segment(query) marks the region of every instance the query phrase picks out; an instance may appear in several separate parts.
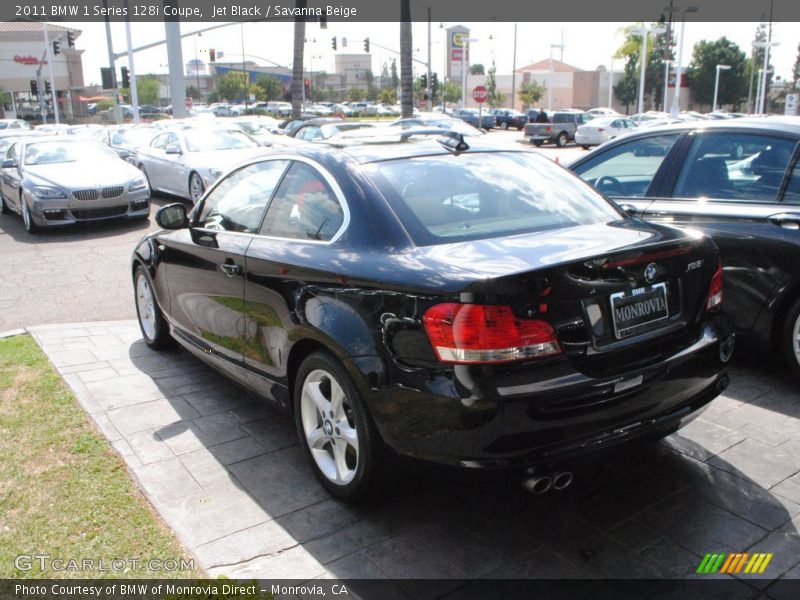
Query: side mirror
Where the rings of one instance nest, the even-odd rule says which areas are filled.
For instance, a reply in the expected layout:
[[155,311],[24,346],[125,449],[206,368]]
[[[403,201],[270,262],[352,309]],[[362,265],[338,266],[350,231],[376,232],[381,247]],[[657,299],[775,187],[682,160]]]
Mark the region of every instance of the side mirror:
[[14,159],[4,159],[2,162],[2,167],[3,169],[10,168],[16,168],[17,166],[17,161]]
[[167,155],[178,155],[182,154],[180,147],[176,145],[171,145],[166,148],[165,151]]
[[628,216],[633,217],[637,217],[638,210],[636,206],[626,203],[625,203],[618,205]]
[[161,208],[156,212],[155,219],[158,225],[163,228],[172,230],[184,228],[188,226],[188,219],[186,207],[182,204],[178,203],[172,203]]

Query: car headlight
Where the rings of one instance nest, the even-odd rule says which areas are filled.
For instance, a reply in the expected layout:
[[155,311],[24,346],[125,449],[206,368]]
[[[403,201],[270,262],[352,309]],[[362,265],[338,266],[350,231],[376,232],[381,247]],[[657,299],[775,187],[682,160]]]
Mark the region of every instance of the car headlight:
[[59,199],[66,198],[66,196],[60,189],[52,187],[42,186],[36,186],[32,188],[33,193],[40,198],[49,199]]
[[147,188],[148,184],[147,180],[145,176],[140,176],[129,183],[128,190],[130,192],[139,191]]
[[223,170],[211,168],[210,170],[209,168],[209,173],[212,178],[215,179],[219,177],[223,174]]

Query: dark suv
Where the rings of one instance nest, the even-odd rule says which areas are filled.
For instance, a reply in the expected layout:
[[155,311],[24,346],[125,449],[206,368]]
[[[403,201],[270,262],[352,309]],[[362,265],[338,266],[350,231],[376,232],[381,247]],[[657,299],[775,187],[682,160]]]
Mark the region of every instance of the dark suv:
[[768,341],[774,349],[780,351],[796,374],[800,375],[800,168],[800,119],[785,117],[694,122],[647,129],[610,142],[572,164],[571,168],[583,179],[648,221],[696,228],[710,234],[719,246],[724,267],[726,311],[734,317],[739,331]]

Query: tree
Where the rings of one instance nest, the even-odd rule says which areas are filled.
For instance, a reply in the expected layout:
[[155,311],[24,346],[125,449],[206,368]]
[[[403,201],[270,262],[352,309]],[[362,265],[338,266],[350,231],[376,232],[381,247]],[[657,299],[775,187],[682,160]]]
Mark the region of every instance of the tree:
[[142,78],[137,78],[137,94],[140,105],[154,105],[158,104],[158,94],[159,80],[154,76],[150,75]]
[[[617,92],[617,98],[628,107],[633,101],[637,99],[640,81],[642,34],[635,31],[637,27],[644,27],[642,22],[624,27],[625,39],[615,54],[615,58],[622,58],[626,59],[624,79],[614,89],[620,88],[621,95]],[[646,106],[648,98],[652,104],[656,106],[660,105],[663,99],[663,82],[665,62],[665,56],[671,55],[672,40],[668,41],[664,34],[648,36],[647,45],[647,57],[644,92],[645,98],[641,105]],[[651,26],[659,26],[663,24],[657,23]]]
[[522,82],[518,90],[518,95],[524,106],[528,107],[540,101],[547,89],[545,84],[539,84],[534,80],[527,82]]
[[380,89],[378,96],[378,101],[383,104],[394,104],[396,101],[396,94],[394,89],[387,87]]
[[284,93],[282,85],[278,79],[269,75],[259,75],[256,80],[256,85],[260,87],[262,91],[262,98],[258,98],[258,94],[255,96],[260,100],[267,101],[279,99]]
[[793,89],[798,90],[798,82],[800,82],[800,43],[798,43],[798,53],[794,64],[792,69],[792,73]]
[[625,105],[626,114],[628,114],[630,104],[635,101],[638,91],[638,74],[637,61],[629,58],[624,67],[624,73],[623,77],[613,88],[614,94],[621,103]]
[[215,84],[216,90],[220,97],[228,101],[236,100],[240,98],[244,92],[244,86],[245,74],[239,71],[229,71],[223,75],[217,77]]
[[504,94],[500,93],[497,89],[496,82],[496,66],[494,60],[488,71],[488,77],[486,86],[488,94],[488,102],[491,107],[494,108],[504,103],[506,99]]
[[485,69],[483,64],[473,64],[475,65],[470,65],[470,74],[473,75],[484,75],[485,73]]
[[200,100],[201,98],[200,92],[198,88],[192,85],[186,86],[186,93],[187,97],[191,97],[195,100]]
[[412,59],[413,46],[411,17],[410,0],[400,0],[400,49],[401,75],[401,118],[411,118],[413,115],[413,82]]
[[352,87],[348,90],[347,95],[348,101],[353,102],[360,102],[364,100],[365,96],[365,91],[361,88]]
[[292,97],[292,117],[299,118],[301,114],[304,80],[304,56],[305,34],[305,17],[304,15],[307,3],[306,0],[295,0],[295,5],[296,13],[294,25],[293,66],[293,75],[291,91]]
[[396,90],[399,86],[399,76],[397,66],[396,59],[392,59],[390,70],[391,87]]
[[692,60],[687,77],[694,99],[703,105],[712,106],[713,100],[717,64],[730,65],[731,69],[720,72],[718,94],[718,105],[737,105],[745,99],[747,91],[746,66],[747,59],[745,53],[733,42],[724,37],[714,41],[702,40],[696,43],[693,49]]
[[364,73],[364,78],[367,84],[367,89],[365,94],[365,98],[370,101],[374,102],[377,98],[377,89],[375,85],[375,80],[373,72],[367,68]]
[[462,95],[462,90],[460,85],[456,82],[447,80],[444,84],[443,89],[443,94],[445,102],[452,103],[456,103],[461,99]]

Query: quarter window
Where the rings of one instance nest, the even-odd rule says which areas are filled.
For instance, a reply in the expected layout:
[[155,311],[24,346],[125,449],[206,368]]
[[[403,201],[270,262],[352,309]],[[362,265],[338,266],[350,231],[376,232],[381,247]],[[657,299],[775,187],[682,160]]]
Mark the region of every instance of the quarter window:
[[330,241],[344,222],[344,211],[332,190],[320,173],[306,163],[294,162],[288,171],[269,206],[261,231],[263,235],[302,240]]
[[689,152],[675,186],[673,196],[679,198],[700,198],[771,202],[775,201],[795,145],[794,141],[771,136],[739,133],[705,133],[697,136]]
[[204,203],[195,226],[212,230],[254,233],[258,232],[265,211],[274,190],[288,165],[288,161],[276,161],[260,162],[240,169],[223,180],[210,192]]
[[644,197],[657,171],[681,134],[675,133],[636,139],[614,147],[577,167],[575,171],[580,177],[606,194],[617,197]]
[[796,161],[793,170],[783,197],[784,202],[795,204],[800,204],[800,161]]

